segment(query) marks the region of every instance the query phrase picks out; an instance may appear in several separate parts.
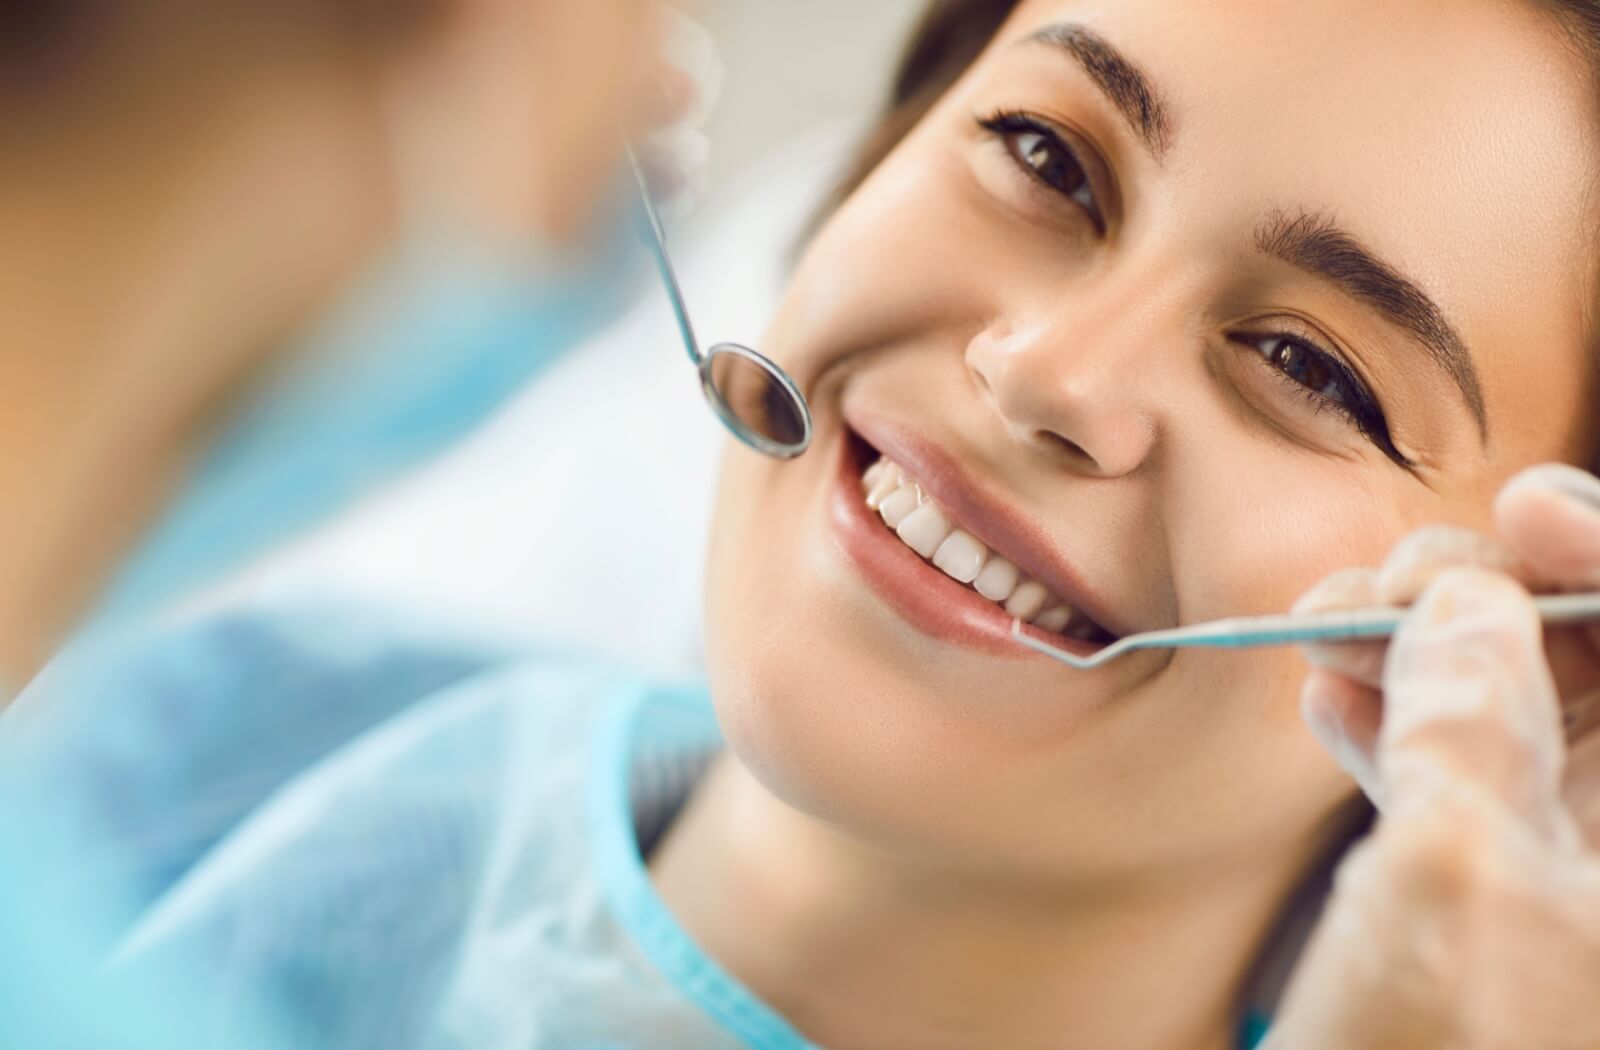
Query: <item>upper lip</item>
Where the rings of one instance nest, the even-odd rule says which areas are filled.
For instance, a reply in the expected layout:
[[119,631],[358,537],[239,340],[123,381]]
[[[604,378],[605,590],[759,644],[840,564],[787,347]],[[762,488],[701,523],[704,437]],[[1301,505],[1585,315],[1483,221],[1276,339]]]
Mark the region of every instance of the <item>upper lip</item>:
[[1135,630],[1116,614],[1101,595],[1089,587],[1080,572],[1061,554],[1033,521],[974,482],[955,458],[938,446],[889,421],[869,416],[855,417],[847,414],[846,422],[860,437],[915,478],[935,503],[947,511],[959,527],[970,529],[979,539],[1051,591],[1065,603],[1120,639]]

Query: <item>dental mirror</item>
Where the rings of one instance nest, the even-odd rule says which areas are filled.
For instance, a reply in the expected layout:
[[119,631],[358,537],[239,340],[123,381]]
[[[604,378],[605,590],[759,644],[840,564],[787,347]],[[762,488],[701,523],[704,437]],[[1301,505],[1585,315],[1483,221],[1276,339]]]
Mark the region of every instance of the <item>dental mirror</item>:
[[626,153],[643,209],[648,243],[656,263],[686,349],[699,374],[703,395],[723,424],[741,442],[757,452],[781,460],[794,459],[806,451],[812,439],[812,421],[808,405],[797,384],[780,366],[755,350],[736,343],[718,343],[702,354],[667,250],[664,230],[650,195],[647,180],[631,146]]

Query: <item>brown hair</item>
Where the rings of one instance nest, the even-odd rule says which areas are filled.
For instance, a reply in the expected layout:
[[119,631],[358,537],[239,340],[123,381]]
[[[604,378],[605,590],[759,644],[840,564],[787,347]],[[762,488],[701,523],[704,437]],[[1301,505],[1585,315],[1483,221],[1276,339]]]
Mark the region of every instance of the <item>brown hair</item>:
[[[886,107],[858,149],[847,172],[825,204],[819,217],[824,217],[849,197],[989,45],[1022,0],[933,0],[916,28],[900,63]],[[1576,46],[1589,57],[1600,87],[1600,0],[1536,0],[1557,18]]]
[[945,91],[976,61],[1021,0],[933,0],[913,33],[909,45],[900,62],[885,109],[858,148],[843,178],[823,204],[812,227],[816,226],[848,198],[926,114]]

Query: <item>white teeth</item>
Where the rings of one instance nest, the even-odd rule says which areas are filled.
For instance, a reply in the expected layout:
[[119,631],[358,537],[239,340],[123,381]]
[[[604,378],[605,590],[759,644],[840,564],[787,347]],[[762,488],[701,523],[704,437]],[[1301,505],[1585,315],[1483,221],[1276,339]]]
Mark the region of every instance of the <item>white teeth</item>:
[[1072,608],[1062,605],[1057,605],[1041,613],[1032,621],[1033,625],[1044,631],[1053,632],[1060,632],[1066,627],[1072,616]]
[[956,529],[939,547],[933,557],[933,564],[951,577],[962,583],[972,583],[979,575],[988,552],[986,546],[967,533]]
[[889,528],[894,529],[918,506],[916,489],[912,486],[906,485],[899,488],[883,500],[877,509],[882,519]]
[[898,468],[891,466],[886,466],[871,485],[866,497],[867,506],[871,509],[877,510],[886,498],[901,487],[903,479]]
[[979,539],[955,527],[915,480],[885,457],[872,465],[861,478],[867,504],[906,545],[953,579],[971,586],[987,599],[1002,604],[1006,613],[1041,629],[1087,639],[1097,631],[1092,623],[1075,618],[1074,611],[1049,592],[1043,584],[1023,576],[1015,564],[989,550]]
[[943,513],[933,503],[924,503],[902,519],[896,528],[896,532],[905,543],[924,558],[931,558],[952,531],[952,526]]
[[1030,622],[1042,612],[1050,596],[1044,586],[1033,580],[1026,580],[1019,585],[1005,604],[1005,611],[1011,615],[1026,622]]
[[979,593],[993,601],[1005,602],[1016,588],[1020,576],[1018,568],[1003,557],[991,556],[985,563],[974,581],[974,587]]

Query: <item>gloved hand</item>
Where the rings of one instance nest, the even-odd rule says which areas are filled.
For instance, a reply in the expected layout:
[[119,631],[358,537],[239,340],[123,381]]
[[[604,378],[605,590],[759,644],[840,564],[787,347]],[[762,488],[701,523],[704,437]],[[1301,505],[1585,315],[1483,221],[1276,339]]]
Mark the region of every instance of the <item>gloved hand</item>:
[[1400,543],[1381,570],[1338,573],[1305,596],[1301,610],[1417,601],[1390,645],[1308,647],[1314,666],[1301,701],[1312,729],[1381,808],[1376,830],[1343,863],[1326,913],[1290,985],[1270,1046],[1287,1050],[1414,1048],[1600,1048],[1600,836],[1600,733],[1595,732],[1600,680],[1600,633],[1588,628],[1543,632],[1527,591],[1600,588],[1600,481],[1570,467],[1541,467],[1515,478],[1497,500],[1495,539],[1455,529],[1428,529]]
[[469,222],[477,235],[502,239],[517,248],[532,238],[558,246],[580,245],[615,203],[613,192],[626,184],[621,166],[624,137],[636,144],[662,198],[679,208],[703,184],[709,149],[699,131],[720,91],[722,68],[711,36],[664,0],[499,0],[466,6],[470,15],[450,20],[412,62],[402,66],[396,89],[386,94],[401,173],[401,205],[430,224]]
[[660,68],[653,82],[640,89],[645,100],[640,112],[642,124],[632,130],[633,143],[651,186],[653,199],[666,217],[680,216],[698,206],[707,188],[711,144],[702,130],[720,94],[724,71],[714,40],[704,28],[674,8],[661,4],[658,8]]

